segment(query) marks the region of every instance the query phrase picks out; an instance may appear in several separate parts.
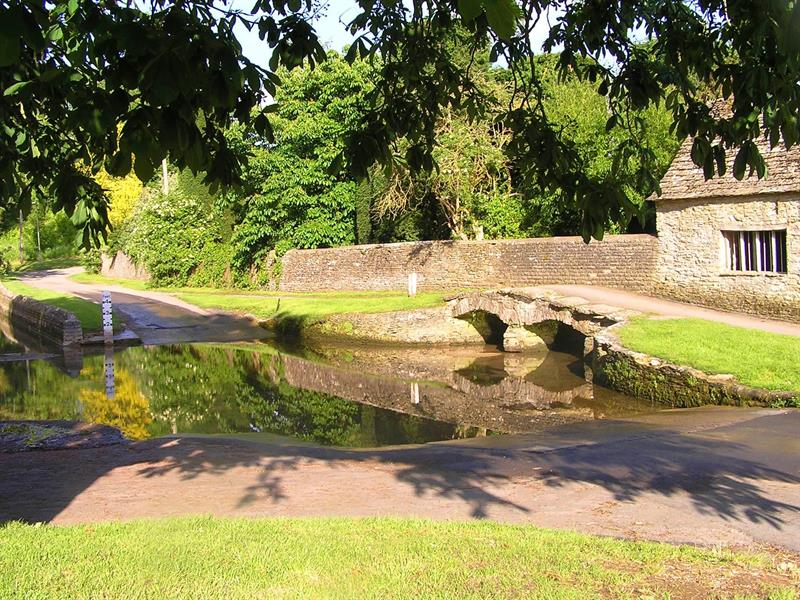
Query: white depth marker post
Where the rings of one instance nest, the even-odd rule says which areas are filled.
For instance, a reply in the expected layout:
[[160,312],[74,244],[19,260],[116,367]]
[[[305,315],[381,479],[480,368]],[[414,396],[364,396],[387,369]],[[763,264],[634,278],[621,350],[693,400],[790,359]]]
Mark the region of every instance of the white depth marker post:
[[416,381],[411,384],[411,400],[412,404],[417,405],[420,403],[420,396],[419,385]]
[[105,392],[107,398],[112,400],[115,396],[115,385],[114,362],[114,357],[113,344],[107,344],[106,343],[104,353]]
[[413,270],[408,276],[408,296],[412,297],[417,295],[417,273]]
[[105,389],[107,398],[112,399],[115,397],[114,359],[113,350],[113,321],[111,296],[109,291],[102,291],[102,315],[103,329],[105,348],[104,355]]
[[113,344],[113,326],[112,305],[110,292],[106,291],[102,291],[102,316],[104,340],[105,344]]

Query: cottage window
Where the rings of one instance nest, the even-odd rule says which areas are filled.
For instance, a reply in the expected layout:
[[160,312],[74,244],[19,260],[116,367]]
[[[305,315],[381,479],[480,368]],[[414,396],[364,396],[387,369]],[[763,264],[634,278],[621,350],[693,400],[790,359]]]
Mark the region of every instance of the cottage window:
[[758,231],[722,231],[725,269],[731,271],[787,273],[787,251],[786,230],[760,230]]

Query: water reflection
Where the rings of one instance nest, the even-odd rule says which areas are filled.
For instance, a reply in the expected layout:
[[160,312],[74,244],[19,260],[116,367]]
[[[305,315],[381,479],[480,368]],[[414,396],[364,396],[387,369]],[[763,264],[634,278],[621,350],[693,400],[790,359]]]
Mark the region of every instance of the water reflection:
[[478,349],[296,348],[287,350],[267,343],[239,345],[184,345],[134,348],[82,358],[82,368],[73,371],[61,360],[10,360],[4,346],[5,362],[0,363],[0,419],[77,419],[114,425],[133,439],[180,433],[269,433],[327,445],[363,447],[410,443],[506,433],[536,431],[559,424],[651,410],[651,405],[588,384],[581,375],[583,367],[578,358],[548,351],[539,355],[508,355],[491,348]]

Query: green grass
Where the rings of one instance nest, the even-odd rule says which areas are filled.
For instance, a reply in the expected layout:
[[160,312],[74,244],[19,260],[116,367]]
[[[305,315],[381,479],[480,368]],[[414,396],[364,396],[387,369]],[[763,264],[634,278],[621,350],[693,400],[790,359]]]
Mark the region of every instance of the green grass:
[[619,331],[620,342],[627,348],[657,357],[676,364],[690,366],[711,374],[733,374],[741,384],[780,391],[800,391],[800,337],[776,334],[697,319],[650,319],[640,318],[632,321]]
[[54,291],[33,287],[14,279],[5,279],[1,282],[13,293],[30,297],[40,301],[66,310],[73,313],[80,321],[84,331],[102,330],[102,320],[101,307],[89,301]]
[[[794,598],[792,575],[776,575],[774,557],[766,554],[736,553],[652,543],[622,541],[524,526],[500,525],[486,522],[450,523],[392,519],[229,519],[198,517],[66,527],[7,524],[0,532],[0,597],[5,598],[426,598],[595,598],[600,597],[667,598],[697,591],[696,597],[732,597],[731,590],[742,597]],[[748,573],[732,589],[736,571]]]
[[58,258],[46,259],[25,263],[18,267],[15,271],[19,273],[28,272],[40,271],[52,269],[61,269],[80,265],[80,259],[77,257],[60,257]]
[[122,278],[112,278],[97,274],[82,272],[70,276],[70,279],[79,283],[92,284],[118,285],[119,286],[137,290],[143,290],[150,289],[146,281]]
[[249,313],[262,318],[276,317],[313,321],[333,314],[350,313],[374,313],[435,307],[444,305],[444,293],[425,293],[412,297],[396,292],[335,292],[320,294],[293,294],[275,293],[243,294],[236,292],[222,292],[211,290],[181,290],[176,294],[180,299],[201,307]]
[[423,293],[411,298],[398,291],[371,291],[295,293],[289,292],[270,292],[262,290],[219,289],[207,288],[150,288],[146,282],[131,279],[111,278],[96,274],[81,273],[70,277],[78,283],[117,285],[137,290],[150,290],[170,293],[187,302],[205,308],[246,313],[265,319],[275,318],[278,322],[295,327],[301,324],[317,321],[334,314],[353,313],[375,313],[436,307],[444,305],[444,299],[449,293],[435,292]]
[[[208,302],[212,302],[212,297],[230,297],[235,300],[241,297],[251,297],[276,299],[280,298],[317,299],[327,299],[332,301],[343,300],[373,300],[388,299],[394,302],[399,298],[408,298],[404,293],[396,291],[355,291],[339,292],[335,291],[323,292],[273,292],[262,290],[249,290],[234,288],[168,287],[150,287],[147,282],[133,279],[107,277],[99,274],[79,273],[69,277],[76,282],[90,284],[112,284],[139,290],[151,290],[172,293],[181,293],[208,297]],[[458,293],[454,291],[446,293],[431,293],[426,295],[432,297],[442,297]],[[419,294],[418,299],[426,294]],[[426,300],[423,304],[429,305]]]

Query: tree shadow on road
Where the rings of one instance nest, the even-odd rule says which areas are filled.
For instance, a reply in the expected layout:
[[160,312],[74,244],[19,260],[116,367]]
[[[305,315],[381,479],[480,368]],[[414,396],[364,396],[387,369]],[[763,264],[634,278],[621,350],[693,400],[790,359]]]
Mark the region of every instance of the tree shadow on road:
[[[294,491],[287,479],[288,474],[309,472],[311,477],[324,477],[324,468],[340,474],[331,481],[319,480],[320,486],[348,486],[348,470],[362,474],[371,470],[389,473],[401,488],[410,487],[416,497],[434,497],[460,504],[473,518],[490,518],[499,512],[516,514],[520,521],[536,512],[538,488],[566,488],[572,484],[591,484],[610,491],[619,502],[637,502],[647,495],[688,497],[698,513],[735,521],[748,521],[782,529],[789,515],[800,511],[792,496],[778,497],[764,490],[764,484],[788,484],[784,489],[800,484],[795,468],[774,468],[747,457],[747,449],[740,444],[702,438],[661,429],[624,440],[576,446],[543,452],[473,448],[447,444],[384,450],[348,450],[301,446],[264,445],[234,440],[201,439],[154,440],[113,448],[0,455],[0,520],[50,521],[94,483],[114,469],[128,467],[129,484],[120,500],[135,507],[137,496],[160,486],[174,486],[175,502],[180,504],[182,495],[208,493],[208,489],[240,488],[239,508],[266,500],[291,512]],[[86,514],[86,520],[102,519],[102,507],[94,514]],[[392,514],[392,502],[387,502],[387,514]],[[564,511],[570,511],[570,504],[565,498]],[[116,498],[110,497],[102,501],[113,504]],[[522,495],[516,486],[525,486]]]

